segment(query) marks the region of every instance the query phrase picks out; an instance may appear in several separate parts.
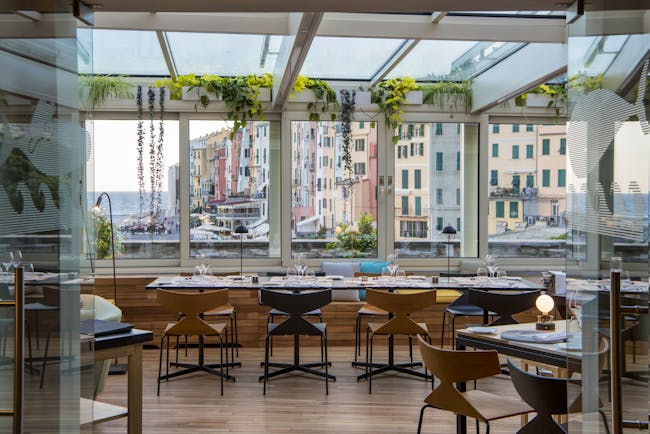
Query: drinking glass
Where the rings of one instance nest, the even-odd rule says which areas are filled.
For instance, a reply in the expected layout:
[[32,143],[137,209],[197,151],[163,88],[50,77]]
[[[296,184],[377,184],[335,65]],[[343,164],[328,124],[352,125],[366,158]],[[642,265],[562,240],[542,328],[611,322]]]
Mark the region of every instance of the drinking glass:
[[507,272],[504,270],[498,270],[497,269],[496,274],[497,279],[505,279],[507,276]]
[[622,262],[622,257],[614,256],[610,258],[610,270],[615,271],[620,271],[622,270],[622,266],[623,260]]
[[398,261],[398,255],[396,254],[391,254],[387,256],[387,261],[388,263],[387,268],[389,269],[390,273],[391,276],[395,277],[395,273],[396,273],[399,266]]
[[477,270],[477,278],[480,280],[485,279],[488,277],[488,273],[487,269],[483,267],[479,267]]
[[294,280],[296,277],[297,273],[297,269],[289,267],[290,268],[287,268],[286,276],[286,280]]
[[401,281],[406,280],[406,272],[403,270],[397,270],[396,273],[396,279]]
[[487,268],[488,269],[490,273],[490,277],[494,276],[497,267],[496,258],[494,255],[487,254],[486,257],[485,261]]
[[12,251],[10,252],[11,264],[14,268],[15,269],[21,263],[22,259],[22,252],[19,250],[15,251],[17,252]]
[[624,271],[621,271],[621,283],[627,286],[629,286],[631,281],[630,274],[630,272],[626,270],[622,270]]
[[11,272],[12,262],[10,261],[3,261],[2,264],[3,268],[6,273],[10,273]]
[[387,265],[386,267],[383,267],[381,273],[382,280],[386,280],[391,278],[393,274],[392,273],[392,272]]

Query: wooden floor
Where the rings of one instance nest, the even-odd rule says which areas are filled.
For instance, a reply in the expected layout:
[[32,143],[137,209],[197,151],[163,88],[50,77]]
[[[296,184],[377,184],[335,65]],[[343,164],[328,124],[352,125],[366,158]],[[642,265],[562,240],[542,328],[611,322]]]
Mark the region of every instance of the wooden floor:
[[[369,396],[367,382],[356,382],[356,375],[363,371],[349,366],[353,353],[351,347],[331,347],[330,359],[334,362],[330,372],[337,376],[337,381],[330,384],[330,394],[326,397],[323,379],[292,374],[269,381],[267,396],[262,396],[262,384],[257,381],[262,371],[259,364],[263,357],[263,350],[258,348],[241,348],[240,359],[243,366],[234,370],[237,381],[226,383],[224,397],[219,395],[219,379],[204,373],[193,374],[162,383],[160,397],[156,396],[156,378],[159,352],[155,349],[144,350],[143,432],[152,434],[173,433],[187,434],[232,432],[237,433],[391,433],[415,433],[422,400],[431,390],[431,384],[418,379],[394,376],[378,377],[373,383],[373,393]],[[640,417],[647,413],[648,403],[647,385],[632,385],[625,387],[627,417]],[[450,413],[437,410],[427,410],[423,433],[455,433],[455,417]],[[104,390],[97,399],[116,404],[125,405],[126,376],[109,376]],[[479,388],[501,394],[516,396],[509,377],[502,376],[480,381]],[[515,433],[520,426],[519,417],[492,422],[491,433]],[[94,426],[94,433],[126,433],[126,419],[119,419]],[[273,361],[290,361],[291,354],[289,348],[276,348]],[[303,360],[315,361],[319,358],[318,349],[304,347]],[[581,422],[579,417],[571,421],[571,432],[578,432]],[[211,347],[208,351],[208,361],[216,361],[218,350]],[[400,360],[407,360],[406,346],[399,351]],[[196,355],[196,349],[190,349],[190,358]],[[471,419],[469,432],[475,432]],[[583,432],[598,432],[596,427]]]

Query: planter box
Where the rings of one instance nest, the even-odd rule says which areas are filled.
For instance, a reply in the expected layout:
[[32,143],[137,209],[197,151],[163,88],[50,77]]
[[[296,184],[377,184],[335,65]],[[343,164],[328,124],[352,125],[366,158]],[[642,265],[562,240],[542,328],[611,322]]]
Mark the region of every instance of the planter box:
[[421,105],[423,102],[423,92],[418,90],[408,92],[405,96],[407,101],[403,103],[405,104],[414,104]]
[[[206,92],[204,88],[200,87],[196,87],[192,88],[189,86],[182,86],[182,100],[196,101],[200,100],[201,96],[206,95],[212,101],[222,101],[222,96],[220,95],[217,97],[214,93],[210,93]],[[263,102],[267,102],[271,101],[271,88],[261,88],[258,97],[258,101]]]
[[[135,108],[137,93],[137,85],[130,90],[133,96],[132,98],[124,98],[120,99],[109,96],[106,99],[99,107],[104,106],[109,106],[120,105],[125,103],[132,104]],[[85,107],[88,96],[88,88],[83,88],[79,97],[80,106],[84,109],[90,109],[90,107]],[[142,86],[142,92],[143,106],[144,108],[148,107],[148,86]],[[160,88],[155,87],[151,89],[154,89],[156,109],[158,109],[158,106],[160,98]],[[170,101],[170,93],[169,89],[165,88],[164,102]]]
[[526,106],[531,107],[547,107],[551,101],[551,99],[548,95],[532,93],[528,93],[526,97]]
[[[371,106],[371,91],[362,91],[354,89],[346,89],[350,91],[355,90],[355,107],[362,106]],[[343,90],[344,88],[339,89],[335,89],[337,97],[337,102],[341,105],[341,97],[340,90]]]

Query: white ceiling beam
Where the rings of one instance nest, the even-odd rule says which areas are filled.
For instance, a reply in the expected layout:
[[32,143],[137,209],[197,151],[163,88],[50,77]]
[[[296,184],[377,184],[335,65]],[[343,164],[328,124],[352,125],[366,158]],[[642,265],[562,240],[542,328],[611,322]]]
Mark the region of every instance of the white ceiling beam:
[[472,113],[482,112],[543,83],[567,70],[567,44],[529,44],[478,76],[474,80],[472,88],[473,92]]
[[564,20],[548,18],[508,18],[486,17],[446,16],[442,22],[432,24],[430,16],[417,15],[357,14],[326,13],[317,36],[377,37],[402,39],[491,41],[502,42],[555,42],[564,43],[566,39],[566,25]]
[[431,22],[434,23],[438,23],[446,16],[447,12],[445,11],[434,11],[431,15]]
[[25,18],[31,21],[35,21],[36,22],[41,21],[43,15],[38,12],[34,11],[16,11],[16,14]]
[[174,80],[177,78],[177,70],[171,52],[168,41],[163,31],[156,31],[156,35],[164,58],[167,67],[171,78]]
[[290,93],[302,67],[321,22],[324,14],[319,12],[307,12],[291,14],[290,21],[290,28],[291,36],[284,38],[280,50],[275,67],[273,81],[273,109],[278,110],[282,110],[287,102]]
[[289,35],[288,13],[282,13],[154,13],[140,12],[132,13],[110,12],[95,12],[95,29],[146,30],[174,32],[222,33],[245,34],[258,34]]
[[384,79],[417,45],[421,41],[418,39],[413,39],[405,42],[402,46],[370,80],[370,86],[372,86]]

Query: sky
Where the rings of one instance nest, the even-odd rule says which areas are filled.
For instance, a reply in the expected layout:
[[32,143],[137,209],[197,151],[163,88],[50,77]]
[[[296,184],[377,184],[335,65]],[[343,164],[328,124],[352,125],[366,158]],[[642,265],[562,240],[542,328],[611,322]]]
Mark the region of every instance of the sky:
[[[93,136],[94,150],[94,158],[90,159],[88,170],[90,180],[88,189],[96,191],[138,191],[137,174],[137,121],[127,120],[95,120]],[[164,125],[164,150],[163,191],[167,191],[167,168],[179,162],[179,121],[166,121]],[[190,124],[190,137],[195,138],[219,130],[228,124],[223,121],[200,121],[192,120]],[[145,188],[148,189],[149,171],[149,121],[145,120],[143,124],[145,132],[143,159],[144,166]],[[159,130],[159,122],[155,120],[154,125],[156,138]]]

